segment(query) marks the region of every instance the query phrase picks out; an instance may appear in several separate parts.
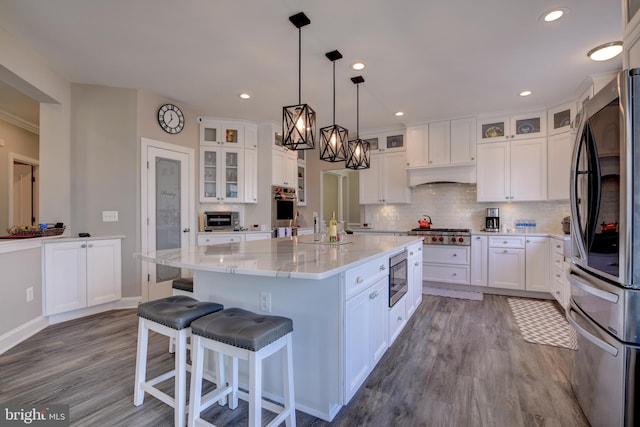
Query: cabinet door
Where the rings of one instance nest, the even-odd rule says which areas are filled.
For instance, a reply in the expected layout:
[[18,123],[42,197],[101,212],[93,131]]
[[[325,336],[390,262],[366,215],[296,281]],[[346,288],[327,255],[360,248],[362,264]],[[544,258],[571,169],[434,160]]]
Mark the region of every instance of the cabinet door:
[[429,144],[428,153],[428,166],[438,166],[450,164],[450,121],[441,121],[439,122],[433,122],[428,124],[428,140]]
[[525,261],[525,269],[526,273],[525,282],[525,289],[528,291],[549,292],[549,241],[547,237],[527,237],[525,245],[526,256]]
[[576,102],[565,104],[548,110],[547,119],[548,117],[548,135],[550,136],[570,131],[575,125],[573,121],[576,114]]
[[489,256],[488,283],[489,287],[503,288],[525,290],[525,249],[489,248]]
[[510,172],[509,167],[510,147],[508,142],[501,142],[503,143],[479,144],[477,148],[477,201],[482,202],[487,201],[492,202],[509,200],[510,194]]
[[272,150],[272,185],[284,185],[285,177],[285,150]]
[[244,161],[244,149],[222,149],[220,153],[220,159],[222,167],[218,167],[219,173],[219,181],[221,184],[220,193],[224,202],[238,203],[243,201],[244,181],[243,171]]
[[450,125],[450,130],[451,134],[450,139],[450,162],[452,165],[457,164],[462,164],[475,163],[476,159],[476,140],[475,136],[476,124],[475,118],[465,118],[461,119],[451,120]]
[[197,246],[204,246],[220,244],[239,243],[244,241],[244,235],[239,233],[212,233],[204,235],[198,235],[197,240]]
[[408,257],[408,291],[406,301],[406,319],[410,318],[418,307],[422,300],[422,244],[408,248],[409,252]]
[[487,118],[478,119],[477,124],[477,142],[497,142],[506,141],[510,134],[510,122],[508,117],[491,117]]
[[345,305],[345,341],[346,345],[345,358],[345,385],[346,401],[350,400],[366,378],[371,368],[370,357],[369,329],[369,292],[364,291],[347,301]]
[[120,239],[110,239],[106,240],[94,240],[86,242],[87,297],[87,306],[92,306],[118,300],[121,298],[121,243]]
[[[382,154],[377,154],[370,157],[370,168],[361,170],[359,172],[359,194],[360,204],[378,204],[383,203],[381,194],[382,166]],[[404,174],[404,169],[402,173]]]
[[487,272],[488,266],[488,236],[473,236],[471,242],[471,261],[470,284],[477,286],[487,286],[488,282],[488,276]]
[[407,160],[406,164],[408,168],[426,167],[428,164],[428,125],[419,125],[415,126],[409,126],[406,131],[407,135]]
[[366,292],[369,301],[368,312],[368,328],[367,330],[370,335],[369,340],[370,363],[371,369],[381,359],[389,346],[388,335],[389,326],[388,315],[388,276],[381,279]]
[[244,124],[240,122],[230,121],[221,121],[219,124],[220,131],[218,136],[220,145],[234,147],[244,147]]
[[547,167],[546,163],[547,157],[546,149],[547,145],[546,138],[540,138],[527,140],[511,142],[510,153],[510,199],[514,201],[533,201],[546,200],[547,182]]
[[255,150],[257,149],[257,125],[250,123],[244,123],[244,146],[246,149]]
[[244,151],[244,188],[243,201],[246,203],[257,203],[258,171],[257,150],[248,149]]
[[547,157],[547,200],[569,200],[569,195],[570,168],[572,145],[572,136],[570,132],[564,132],[548,138]]
[[537,112],[513,116],[510,118],[511,139],[524,139],[546,137],[547,133],[546,126],[546,112],[544,111]]
[[[381,168],[382,174],[382,197],[383,203],[410,203],[410,191],[407,180],[407,173],[405,172],[406,156],[406,152],[396,152],[382,155],[382,164]],[[375,168],[372,162],[371,169]]]
[[[298,160],[297,165],[297,188],[298,206],[306,206],[307,202],[305,188],[306,190],[306,162]],[[299,151],[304,153],[304,150]]]
[[200,154],[200,202],[216,202],[219,200],[218,185],[218,165],[219,151],[213,148],[201,147]]
[[55,314],[86,307],[87,296],[86,275],[87,271],[85,242],[79,241],[59,243],[48,243],[43,245],[44,257],[45,315],[49,316]]
[[283,185],[291,187],[296,187],[297,181],[297,164],[298,166],[297,156],[296,152],[289,150],[285,155],[285,173]]

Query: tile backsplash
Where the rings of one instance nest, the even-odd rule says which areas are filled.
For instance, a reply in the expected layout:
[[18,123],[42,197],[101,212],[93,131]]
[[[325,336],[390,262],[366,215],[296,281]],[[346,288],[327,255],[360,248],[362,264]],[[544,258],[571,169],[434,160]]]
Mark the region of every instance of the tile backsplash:
[[361,222],[371,224],[375,229],[386,230],[408,230],[418,227],[418,220],[423,218],[423,215],[429,215],[433,222],[433,227],[440,228],[470,228],[476,232],[484,227],[486,208],[493,207],[500,209],[500,223],[508,228],[515,228],[514,224],[517,219],[535,219],[537,226],[535,231],[545,233],[562,233],[562,218],[570,214],[569,200],[534,202],[491,203],[480,203],[476,201],[476,184],[439,183],[422,185],[412,188],[411,204],[405,205],[367,205],[364,209],[364,218]]

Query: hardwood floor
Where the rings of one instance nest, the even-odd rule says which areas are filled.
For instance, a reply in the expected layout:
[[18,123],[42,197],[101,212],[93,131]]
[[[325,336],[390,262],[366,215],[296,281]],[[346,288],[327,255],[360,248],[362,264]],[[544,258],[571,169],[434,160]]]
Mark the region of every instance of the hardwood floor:
[[[296,413],[299,426],[588,426],[569,384],[571,350],[527,343],[522,340],[505,297],[486,294],[483,302],[425,295],[421,306],[349,405],[343,408],[331,424],[300,412]],[[133,407],[133,385],[137,331],[137,318],[134,310],[121,309],[51,326],[0,356],[0,401],[25,404],[46,403],[70,404],[72,426],[170,426],[173,421],[173,410],[147,394],[143,406]],[[149,348],[149,375],[170,369],[174,358],[167,353],[167,338],[152,333]],[[247,426],[246,403],[242,402],[235,411],[216,406],[204,414],[218,425]]]

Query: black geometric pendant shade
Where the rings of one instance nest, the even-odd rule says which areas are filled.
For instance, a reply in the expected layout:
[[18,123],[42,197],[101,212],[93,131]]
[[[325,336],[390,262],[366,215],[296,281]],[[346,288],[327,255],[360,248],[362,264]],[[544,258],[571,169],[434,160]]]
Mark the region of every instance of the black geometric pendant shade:
[[370,143],[359,138],[359,84],[364,82],[364,78],[362,76],[352,77],[351,79],[354,84],[356,84],[357,90],[357,116],[356,138],[347,143],[345,168],[357,170],[370,168]]
[[326,53],[327,58],[332,61],[333,65],[333,124],[329,126],[320,129],[320,159],[325,161],[332,162],[344,161],[346,158],[345,147],[348,140],[348,129],[336,124],[335,115],[335,61],[343,57],[339,50],[335,50],[330,52]]

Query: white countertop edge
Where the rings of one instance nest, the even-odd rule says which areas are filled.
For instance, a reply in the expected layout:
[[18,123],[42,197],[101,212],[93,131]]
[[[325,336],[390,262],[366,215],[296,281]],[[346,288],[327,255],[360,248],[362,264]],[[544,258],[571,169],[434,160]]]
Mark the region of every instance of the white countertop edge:
[[519,236],[545,237],[549,237],[564,240],[570,238],[569,234],[560,233],[538,232],[523,233],[515,232],[494,232],[476,231],[472,231],[471,234],[474,235],[497,236]]
[[58,243],[63,242],[84,241],[104,240],[111,239],[126,239],[126,235],[91,235],[91,237],[87,237],[69,236],[62,235],[60,236],[55,236],[57,240],[44,240],[47,238],[43,238],[42,243]]

